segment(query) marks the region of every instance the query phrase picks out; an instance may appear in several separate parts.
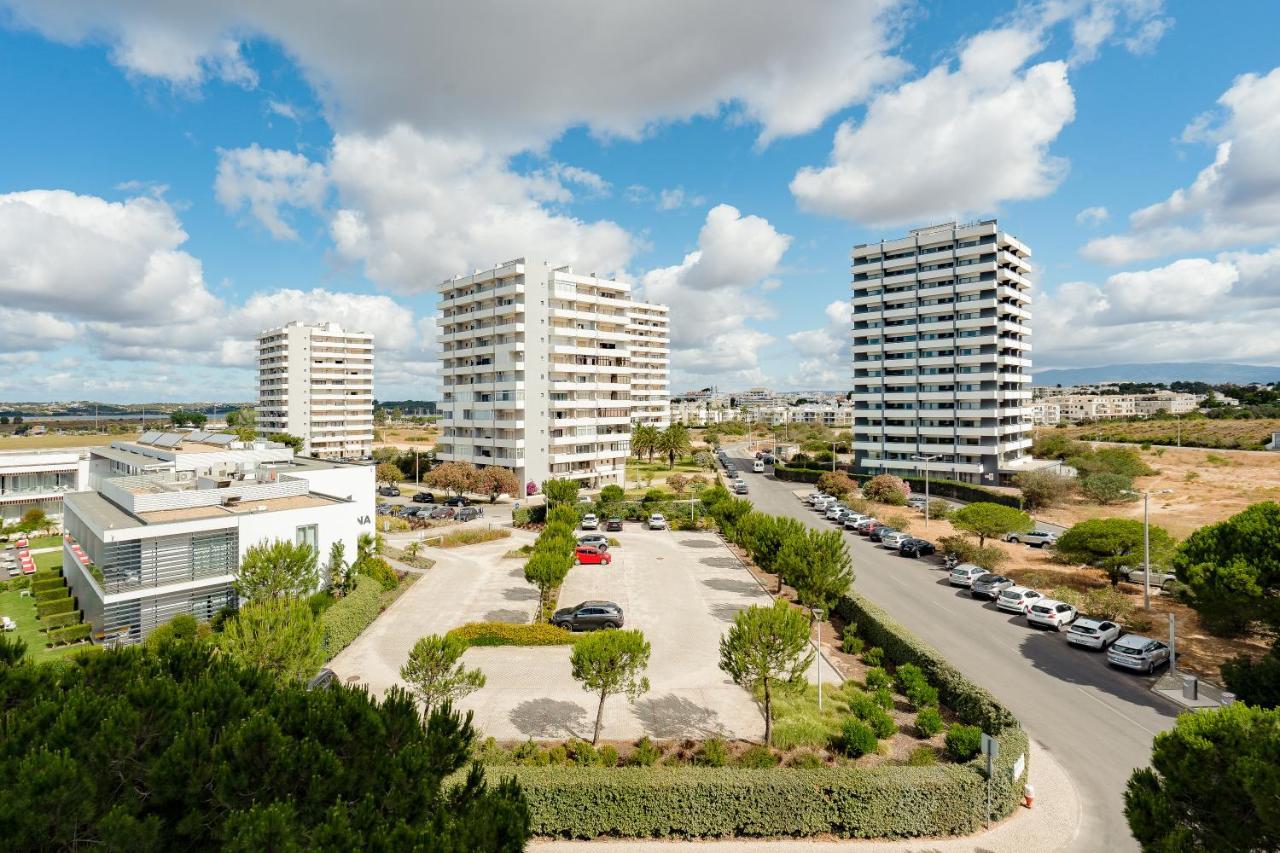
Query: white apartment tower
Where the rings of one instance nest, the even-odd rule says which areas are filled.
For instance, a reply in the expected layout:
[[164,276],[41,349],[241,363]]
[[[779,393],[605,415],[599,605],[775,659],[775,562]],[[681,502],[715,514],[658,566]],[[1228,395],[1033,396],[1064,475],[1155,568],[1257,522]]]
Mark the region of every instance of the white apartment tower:
[[[438,459],[510,468],[529,490],[552,478],[573,478],[590,488],[623,483],[633,418],[641,411],[644,417],[666,418],[666,307],[632,302],[630,284],[582,274],[528,256],[442,282],[439,287],[442,364],[441,436],[436,447]],[[643,353],[643,367],[637,367],[637,353]],[[655,334],[640,338],[641,328]],[[636,383],[637,372],[649,381]]]
[[669,310],[667,306],[645,303],[631,303],[629,324],[632,373],[633,422],[664,428],[671,424],[669,377],[670,353]]
[[363,459],[371,456],[373,436],[373,335],[345,330],[336,323],[307,324],[297,321],[260,333],[257,345],[259,375],[257,413],[258,432],[266,436],[285,432],[303,438],[302,455],[330,459]]
[[933,477],[995,485],[1035,465],[1028,452],[1031,442],[1030,377],[1029,248],[989,220],[963,225],[949,224],[912,230],[906,237],[856,246],[852,252],[852,335],[855,469],[861,472],[920,475],[927,464]]

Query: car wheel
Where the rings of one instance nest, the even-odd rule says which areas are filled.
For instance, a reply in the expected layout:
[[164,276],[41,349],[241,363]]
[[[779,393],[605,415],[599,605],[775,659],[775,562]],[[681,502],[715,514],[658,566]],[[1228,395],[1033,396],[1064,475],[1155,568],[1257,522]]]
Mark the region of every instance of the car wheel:
[[556,627],[566,630],[572,631],[574,626],[569,622],[555,622]]
[[1145,674],[1149,675],[1153,673],[1154,669],[1154,662],[1148,661],[1146,665],[1144,670]]
[[1018,538],[1016,537],[1010,537],[1007,541],[1013,544],[1020,544]]
[[612,630],[618,628],[617,624],[611,621],[603,623],[601,627],[605,630]]

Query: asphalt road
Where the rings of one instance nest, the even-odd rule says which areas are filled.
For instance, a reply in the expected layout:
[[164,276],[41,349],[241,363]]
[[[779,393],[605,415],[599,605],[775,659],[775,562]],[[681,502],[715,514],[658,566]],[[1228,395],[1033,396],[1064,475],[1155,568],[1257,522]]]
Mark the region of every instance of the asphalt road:
[[[967,591],[950,586],[940,565],[932,560],[906,560],[852,533],[846,533],[854,563],[856,588],[947,657],[964,674],[993,693],[1021,720],[1027,731],[1057,758],[1075,783],[1083,812],[1079,834],[1064,848],[1074,850],[1138,850],[1123,814],[1123,789],[1133,769],[1148,765],[1153,735],[1172,726],[1178,709],[1166,700],[1150,692],[1151,678],[1110,669],[1101,653],[1068,646],[1061,635],[1028,627],[1024,618],[997,611],[993,603],[981,603],[970,598]],[[821,530],[833,527],[794,497],[795,490],[808,486],[774,480],[770,475],[752,474],[743,447],[729,448],[751,492],[747,496],[760,511],[793,517]]]

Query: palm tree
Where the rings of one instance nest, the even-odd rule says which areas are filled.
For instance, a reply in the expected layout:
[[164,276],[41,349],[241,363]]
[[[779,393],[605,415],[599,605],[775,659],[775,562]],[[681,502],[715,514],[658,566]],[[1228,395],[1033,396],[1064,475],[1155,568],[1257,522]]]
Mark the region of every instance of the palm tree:
[[674,468],[676,457],[686,455],[691,449],[691,442],[689,432],[683,424],[672,424],[658,435],[657,450],[667,454],[669,462],[669,468]]
[[636,424],[633,428],[631,438],[631,448],[638,458],[646,452],[651,463],[654,452],[658,449],[658,441],[661,433],[655,426],[647,424]]

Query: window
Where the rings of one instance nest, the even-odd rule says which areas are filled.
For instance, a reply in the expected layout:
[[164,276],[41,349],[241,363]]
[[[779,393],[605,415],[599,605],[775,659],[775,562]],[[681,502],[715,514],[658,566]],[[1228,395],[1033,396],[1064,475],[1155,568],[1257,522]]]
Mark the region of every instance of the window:
[[305,544],[310,546],[312,550],[318,553],[318,529],[317,525],[297,526],[296,533],[296,540],[297,544]]

